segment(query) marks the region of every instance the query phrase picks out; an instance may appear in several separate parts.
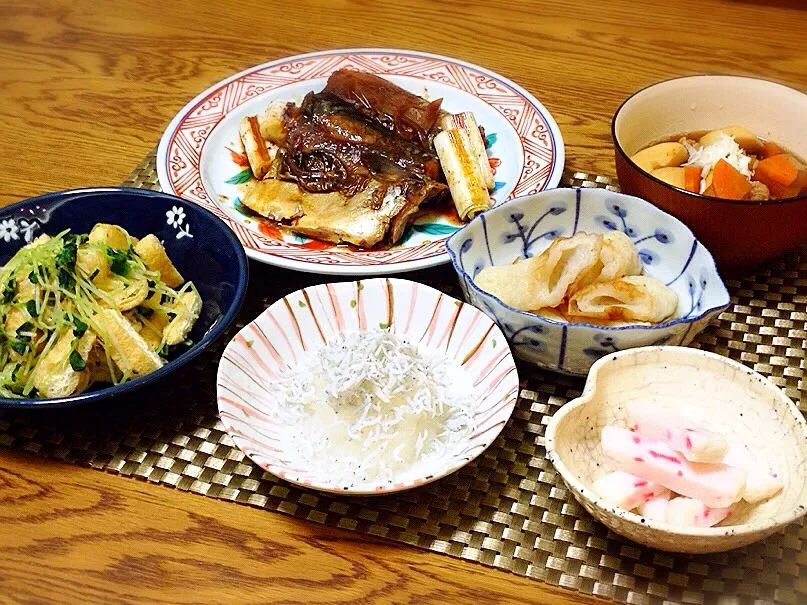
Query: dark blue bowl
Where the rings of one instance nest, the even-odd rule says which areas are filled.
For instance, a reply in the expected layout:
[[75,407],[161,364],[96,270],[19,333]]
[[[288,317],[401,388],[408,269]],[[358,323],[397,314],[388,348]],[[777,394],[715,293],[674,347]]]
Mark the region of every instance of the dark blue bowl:
[[194,282],[203,300],[203,310],[190,335],[194,344],[157,371],[121,385],[107,387],[64,398],[48,399],[20,399],[0,398],[0,407],[33,408],[74,406],[124,394],[163,379],[196,357],[233,323],[244,299],[248,278],[248,263],[243,247],[229,228],[210,212],[177,197],[149,190],[122,188],[93,188],[57,192],[37,197],[0,209],[0,263],[5,263],[24,244],[43,233],[54,235],[68,228],[75,233],[88,233],[95,224],[100,222],[119,225],[138,238],[152,233],[162,240],[169,256],[184,278]]

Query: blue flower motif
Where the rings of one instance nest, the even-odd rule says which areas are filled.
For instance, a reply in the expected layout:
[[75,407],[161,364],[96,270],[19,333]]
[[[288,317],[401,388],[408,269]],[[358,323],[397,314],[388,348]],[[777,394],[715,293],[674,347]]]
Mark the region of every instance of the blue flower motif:
[[701,270],[700,278],[696,281],[691,275],[688,278],[687,288],[690,298],[690,310],[683,316],[686,318],[690,317],[697,312],[701,311],[703,304],[703,300],[709,280],[708,275],[705,268]]
[[661,228],[656,228],[654,235],[655,239],[661,243],[666,245],[675,242],[674,237],[672,233],[665,229]]
[[537,325],[531,325],[523,327],[514,331],[511,324],[505,324],[505,331],[509,340],[513,346],[530,346],[538,350],[544,350],[545,344],[537,337],[545,333],[543,326]]
[[627,210],[623,207],[617,202],[613,201],[607,201],[606,206],[607,210],[612,214],[621,218],[625,218],[627,215]]
[[508,221],[516,226],[516,231],[503,234],[501,241],[506,244],[512,243],[517,240],[521,240],[522,244],[522,256],[528,259],[531,255],[531,247],[538,241],[542,239],[553,239],[562,234],[562,228],[555,228],[536,235],[535,233],[539,225],[549,216],[557,216],[567,211],[567,207],[563,205],[559,205],[551,207],[547,210],[528,227],[522,223],[525,217],[523,213],[519,212],[510,213]]
[[641,260],[644,265],[649,266],[657,263],[659,259],[655,256],[653,252],[645,248],[641,248],[638,253]]
[[702,289],[704,290],[707,288],[709,281],[709,274],[705,267],[701,269],[700,276],[700,284]]
[[597,216],[595,219],[596,222],[602,225],[609,230],[615,231],[618,229],[616,223],[610,219],[606,217],[602,216]]
[[597,346],[586,348],[583,351],[585,355],[593,358],[598,359],[610,353],[619,351],[618,344],[614,337],[605,333],[598,333],[594,335],[593,340]]
[[660,243],[665,245],[673,243],[675,241],[674,237],[672,233],[662,228],[657,228],[653,234],[640,238],[634,241],[635,244],[650,240],[654,240]]
[[460,247],[459,254],[459,263],[462,270],[464,271],[464,262],[463,257],[471,248],[473,244],[473,239],[469,237],[463,241]]

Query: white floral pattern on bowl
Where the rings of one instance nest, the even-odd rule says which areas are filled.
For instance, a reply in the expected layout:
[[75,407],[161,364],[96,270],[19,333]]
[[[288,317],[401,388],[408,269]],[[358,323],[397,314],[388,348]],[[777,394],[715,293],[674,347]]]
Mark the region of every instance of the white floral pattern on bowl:
[[[737,362],[713,353],[678,347],[645,347],[610,355],[600,360],[592,367],[582,396],[565,404],[548,422],[545,443],[547,455],[575,497],[587,511],[614,531],[634,541],[666,551],[693,553],[720,552],[744,546],[765,538],[804,516],[807,506],[807,424],[796,406],[782,391],[761,375]],[[594,480],[616,468],[604,455],[600,443],[601,428],[608,424],[625,426],[625,405],[634,401],[671,403],[684,402],[724,435],[733,447],[747,448],[755,459],[773,468],[784,481],[785,489],[767,501],[753,506],[742,501],[724,523],[714,528],[682,528],[651,520],[616,507],[597,496],[591,487]]]
[[193,236],[190,232],[190,224],[188,223],[183,224],[186,215],[184,209],[180,206],[174,206],[166,212],[167,224],[177,230],[176,235],[176,239],[180,239],[184,237],[192,238]]
[[36,231],[40,229],[40,224],[34,220],[29,220],[22,218],[11,218],[0,221],[0,238],[5,242],[20,240],[20,236],[28,244],[34,239]]
[[[516,356],[546,369],[574,375],[585,375],[593,363],[604,355],[632,347],[667,344],[686,345],[729,305],[730,298],[710,254],[683,223],[641,199],[600,189],[557,189],[509,201],[479,216],[448,240],[447,247],[466,299],[492,317],[506,334]],[[558,236],[570,236],[580,231],[594,233],[622,230],[637,246],[646,273],[661,280],[677,293],[679,304],[673,319],[658,325],[605,327],[582,323],[566,324],[514,309],[474,284],[473,278],[485,267],[512,263],[516,258],[528,258],[541,253]]]
[[[473,307],[425,285],[401,279],[372,279],[360,281],[324,284],[299,290],[277,301],[236,335],[227,346],[219,365],[217,381],[217,395],[220,417],[227,431],[241,450],[262,468],[283,479],[302,486],[336,493],[373,495],[401,491],[431,482],[457,470],[481,454],[497,437],[513,412],[519,388],[516,366],[503,334],[489,318]],[[471,383],[476,405],[473,416],[476,427],[469,439],[451,454],[431,463],[416,465],[402,477],[394,477],[391,482],[370,482],[353,485],[339,484],[316,467],[296,468],[289,461],[296,457],[287,453],[291,447],[285,427],[270,422],[265,411],[277,376],[293,367],[300,356],[334,340],[342,333],[378,327],[389,330],[425,350],[438,350],[458,361],[465,375],[457,378]]]

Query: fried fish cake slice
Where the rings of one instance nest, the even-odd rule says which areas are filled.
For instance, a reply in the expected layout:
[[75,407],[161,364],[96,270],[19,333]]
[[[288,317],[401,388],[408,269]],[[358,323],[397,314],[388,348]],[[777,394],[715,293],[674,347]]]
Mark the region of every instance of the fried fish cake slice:
[[579,232],[571,238],[559,237],[540,255],[509,265],[501,265],[484,268],[474,279],[477,286],[497,297],[505,303],[514,308],[525,311],[558,306],[572,292],[579,288],[581,284],[593,281],[593,275],[598,274],[602,266],[599,259],[603,240],[602,235]]
[[600,257],[603,267],[595,282],[604,282],[630,275],[640,275],[643,270],[643,265],[635,245],[623,231],[611,231],[603,235],[603,244]]
[[597,283],[581,290],[570,298],[567,312],[570,317],[587,317],[611,320],[631,320],[658,323],[667,319],[675,313],[678,303],[678,298],[675,292],[657,279],[647,276],[627,276],[604,283]]

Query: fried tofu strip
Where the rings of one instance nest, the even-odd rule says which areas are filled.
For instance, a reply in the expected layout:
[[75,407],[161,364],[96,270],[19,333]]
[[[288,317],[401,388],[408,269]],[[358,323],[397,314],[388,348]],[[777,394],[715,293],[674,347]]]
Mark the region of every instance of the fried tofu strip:
[[116,250],[128,250],[130,245],[134,245],[137,241],[137,239],[129,235],[127,231],[120,226],[109,224],[97,223],[90,232],[89,237],[90,242],[102,244]]
[[148,317],[130,312],[125,314],[125,316],[135,329],[146,342],[153,351],[158,352],[162,346],[163,336],[165,329],[169,323],[169,318],[167,313],[161,309],[157,309]]
[[104,289],[111,297],[115,307],[122,311],[127,311],[136,307],[145,301],[149,295],[148,280],[144,277],[129,281],[114,276],[107,281],[103,286]]
[[187,338],[201,311],[203,303],[201,297],[195,289],[192,289],[179,295],[173,306],[174,311],[176,315],[169,323],[165,329],[163,337],[166,343],[173,346],[181,343]]
[[145,375],[161,367],[164,363],[157,353],[151,350],[147,342],[138,334],[136,330],[117,309],[105,309],[94,316],[95,322],[103,328],[104,346],[118,368],[125,372],[130,372],[134,375]]
[[[72,330],[68,329],[58,338],[55,344],[37,363],[32,374],[32,384],[39,391],[40,395],[47,398],[64,397],[85,391],[90,382],[90,372],[85,369],[78,371],[73,370],[70,361],[70,357],[73,347],[74,336]],[[96,340],[96,335],[89,330],[79,339],[75,346],[75,350],[86,364],[90,352]]]
[[109,258],[105,252],[99,248],[89,247],[80,247],[77,252],[77,259],[76,266],[82,275],[91,280],[95,284],[104,284],[110,279],[111,274]]
[[162,280],[169,288],[177,288],[185,281],[168,256],[160,240],[154,234],[149,234],[140,240],[134,247],[135,252],[139,255],[148,269],[159,272]]
[[96,341],[89,353],[86,361],[87,369],[90,375],[90,385],[98,382],[105,383],[117,383],[122,377],[121,371],[112,362],[112,368],[100,342]]

